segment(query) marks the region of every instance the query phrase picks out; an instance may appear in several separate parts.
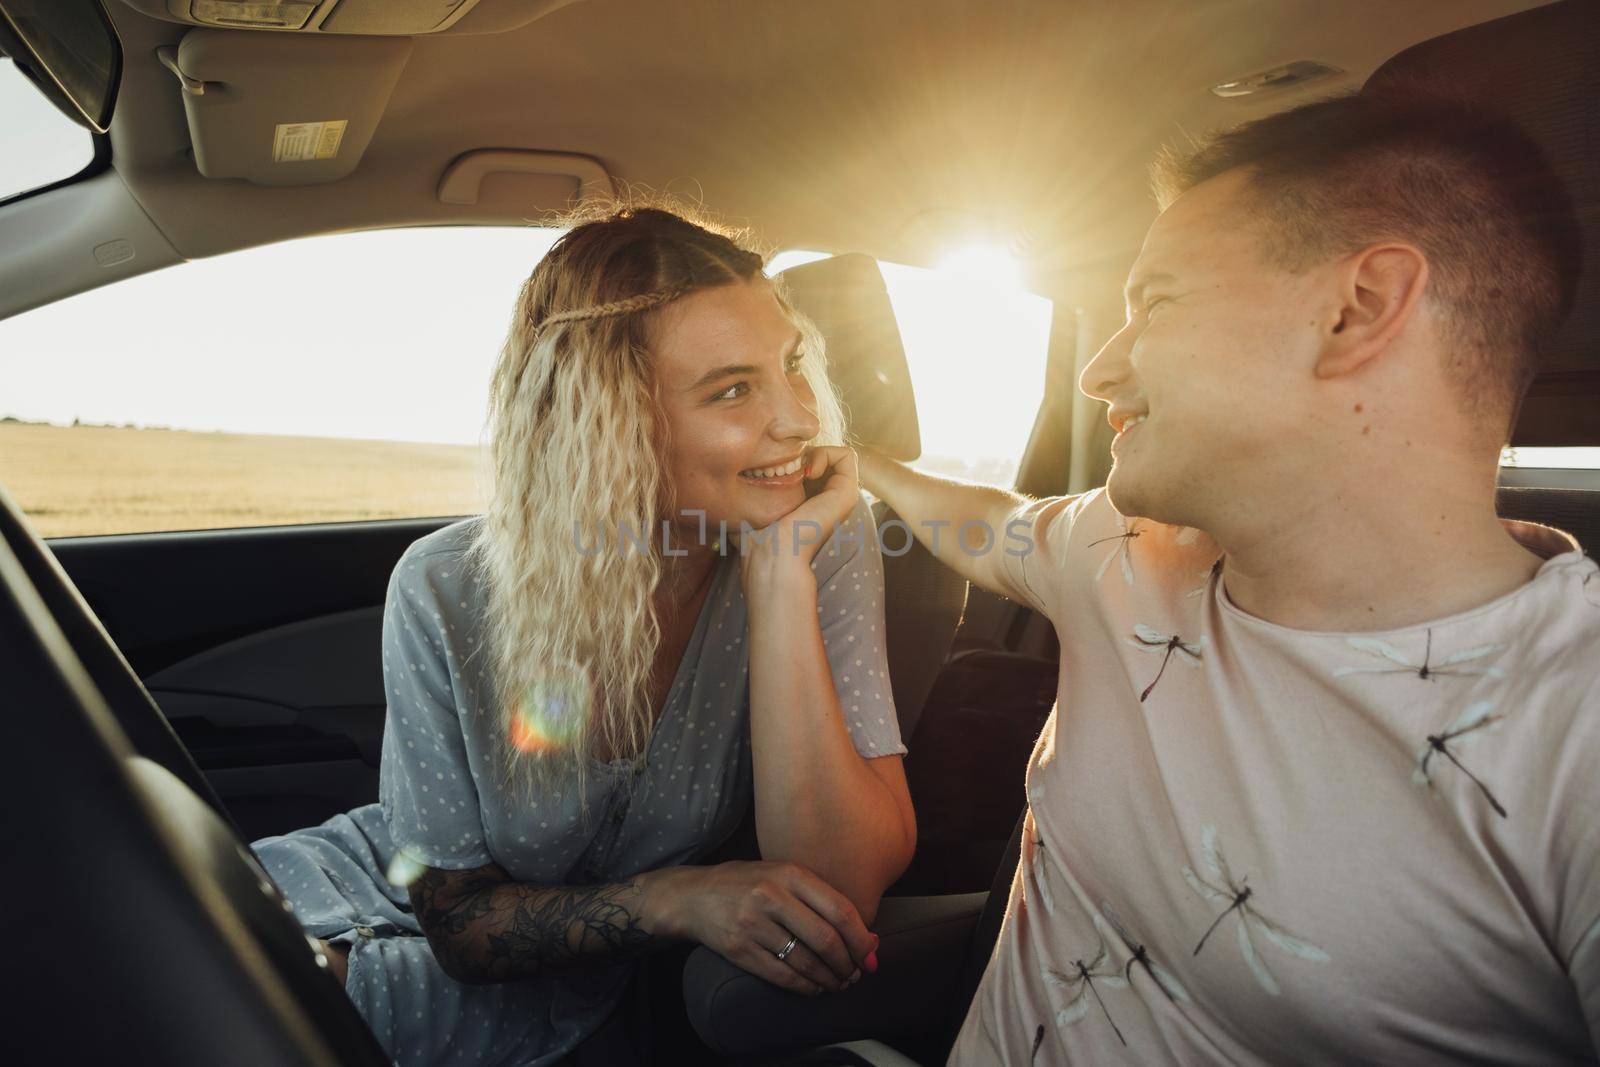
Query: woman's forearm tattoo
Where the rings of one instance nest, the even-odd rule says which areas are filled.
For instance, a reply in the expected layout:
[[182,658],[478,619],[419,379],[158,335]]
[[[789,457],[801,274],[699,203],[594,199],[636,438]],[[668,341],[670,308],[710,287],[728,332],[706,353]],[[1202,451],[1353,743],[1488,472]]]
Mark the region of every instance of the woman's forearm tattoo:
[[641,891],[637,882],[583,886],[544,886],[499,880],[489,875],[427,869],[409,888],[414,911],[442,968],[462,982],[497,982],[531,977],[592,959],[622,960],[643,955],[655,939],[640,926],[636,911]]

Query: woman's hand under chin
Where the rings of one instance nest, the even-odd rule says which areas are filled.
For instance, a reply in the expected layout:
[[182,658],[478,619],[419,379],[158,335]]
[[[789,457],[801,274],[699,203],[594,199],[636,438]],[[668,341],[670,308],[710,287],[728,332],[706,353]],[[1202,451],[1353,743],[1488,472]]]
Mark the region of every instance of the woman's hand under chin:
[[741,545],[741,577],[747,597],[754,583],[811,576],[811,562],[839,524],[850,514],[859,498],[860,488],[857,456],[853,449],[840,446],[815,446],[806,454],[804,479],[808,483],[820,483],[820,487],[795,509],[746,539]]

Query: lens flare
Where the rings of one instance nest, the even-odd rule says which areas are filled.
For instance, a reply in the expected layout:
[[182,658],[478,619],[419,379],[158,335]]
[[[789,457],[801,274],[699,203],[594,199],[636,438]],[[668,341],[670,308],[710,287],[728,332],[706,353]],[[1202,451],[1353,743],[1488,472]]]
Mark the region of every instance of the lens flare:
[[406,888],[424,872],[427,866],[403,851],[397,851],[386,871],[387,880],[396,888]]
[[571,746],[576,740],[589,713],[589,687],[581,672],[573,670],[551,672],[537,682],[521,701],[512,718],[509,741],[514,748],[526,754],[540,755]]

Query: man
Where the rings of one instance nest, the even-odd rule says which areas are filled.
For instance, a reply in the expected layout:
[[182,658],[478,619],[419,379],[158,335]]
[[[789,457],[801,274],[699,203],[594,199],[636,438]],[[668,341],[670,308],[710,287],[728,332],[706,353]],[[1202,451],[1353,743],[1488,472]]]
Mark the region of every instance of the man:
[[1600,578],[1567,534],[1495,518],[1497,460],[1537,359],[1571,301],[1576,256],[1570,210],[1532,145],[1510,125],[1441,100],[1355,96],[1309,105],[1242,127],[1158,168],[1162,207],[1127,281],[1127,322],[1082,373],[1081,388],[1110,406],[1114,463],[1106,490],[1042,501],[921,475],[875,454],[863,456],[863,480],[919,532],[983,521],[997,536],[924,541],[971,580],[1046,613],[1061,637],[1060,697],[1029,761],[1022,853],[998,943],[950,1060],[954,1063],[1249,1062],[1568,1062],[1594,1059],[1600,995]]

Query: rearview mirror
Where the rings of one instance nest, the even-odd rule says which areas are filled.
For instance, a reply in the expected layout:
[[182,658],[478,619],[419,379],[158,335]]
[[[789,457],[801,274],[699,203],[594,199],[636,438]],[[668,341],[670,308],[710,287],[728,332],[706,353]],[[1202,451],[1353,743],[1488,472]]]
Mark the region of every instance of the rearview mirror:
[[120,77],[123,50],[99,0],[0,0],[0,53],[10,57],[21,72],[68,118],[100,135],[108,131]]

